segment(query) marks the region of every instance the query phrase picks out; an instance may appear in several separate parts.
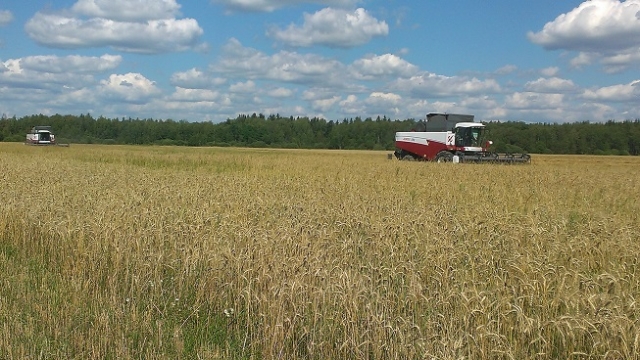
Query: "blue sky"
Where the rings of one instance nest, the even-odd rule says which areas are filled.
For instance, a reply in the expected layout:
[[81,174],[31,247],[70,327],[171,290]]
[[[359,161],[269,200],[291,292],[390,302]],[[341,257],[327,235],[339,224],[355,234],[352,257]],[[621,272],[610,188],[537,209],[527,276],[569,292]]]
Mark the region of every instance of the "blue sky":
[[198,1],[172,0],[10,0],[0,3],[0,114],[19,117],[32,114],[64,114],[219,122],[243,114],[257,113],[315,117],[336,120],[357,117],[423,118],[427,112],[471,113],[479,120],[508,120],[532,122],[560,122],[640,119],[640,0],[539,1],[405,0],[220,0]]

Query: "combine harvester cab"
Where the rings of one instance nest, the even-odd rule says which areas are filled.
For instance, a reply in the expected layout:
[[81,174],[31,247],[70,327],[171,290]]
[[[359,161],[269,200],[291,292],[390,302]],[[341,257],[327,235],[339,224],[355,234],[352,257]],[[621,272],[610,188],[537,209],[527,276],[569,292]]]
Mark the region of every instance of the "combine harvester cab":
[[531,163],[531,157],[527,154],[498,154],[489,150],[492,141],[484,141],[485,124],[473,122],[473,115],[434,113],[428,113],[426,122],[420,122],[414,130],[409,132],[396,132],[395,137],[396,150],[394,154],[399,160],[415,160],[444,162],[505,163],[509,164],[518,163]]
[[56,145],[55,136],[52,131],[51,126],[35,126],[26,136],[26,144],[31,145]]

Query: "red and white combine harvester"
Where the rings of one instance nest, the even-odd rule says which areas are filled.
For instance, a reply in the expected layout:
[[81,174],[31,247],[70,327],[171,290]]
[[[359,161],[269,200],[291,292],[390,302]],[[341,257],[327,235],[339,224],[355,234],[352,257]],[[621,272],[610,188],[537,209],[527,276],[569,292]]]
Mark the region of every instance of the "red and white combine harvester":
[[498,154],[489,150],[492,143],[484,138],[485,124],[474,122],[474,115],[435,113],[428,113],[426,121],[419,122],[412,132],[396,132],[395,137],[396,150],[394,154],[399,160],[417,160],[443,162],[470,162],[479,163],[483,162],[496,163],[531,163],[531,157],[527,154]]

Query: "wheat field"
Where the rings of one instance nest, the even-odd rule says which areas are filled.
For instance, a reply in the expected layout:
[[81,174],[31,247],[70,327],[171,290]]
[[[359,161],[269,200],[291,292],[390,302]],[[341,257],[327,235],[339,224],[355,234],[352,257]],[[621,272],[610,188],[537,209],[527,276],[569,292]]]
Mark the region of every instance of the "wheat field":
[[640,359],[640,157],[533,156],[533,164],[521,166],[423,163],[388,160],[386,152],[108,146],[34,147],[0,142],[0,359],[567,359]]

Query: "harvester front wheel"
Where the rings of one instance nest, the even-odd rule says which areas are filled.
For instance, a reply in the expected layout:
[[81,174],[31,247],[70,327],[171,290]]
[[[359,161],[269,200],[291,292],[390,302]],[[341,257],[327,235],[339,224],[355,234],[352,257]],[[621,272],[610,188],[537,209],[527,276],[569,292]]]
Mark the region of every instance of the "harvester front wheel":
[[413,161],[416,159],[411,155],[408,154],[406,155],[402,158],[402,160],[407,161]]
[[446,162],[452,162],[453,160],[453,155],[451,152],[445,151],[440,151],[436,156],[435,161],[439,163]]

